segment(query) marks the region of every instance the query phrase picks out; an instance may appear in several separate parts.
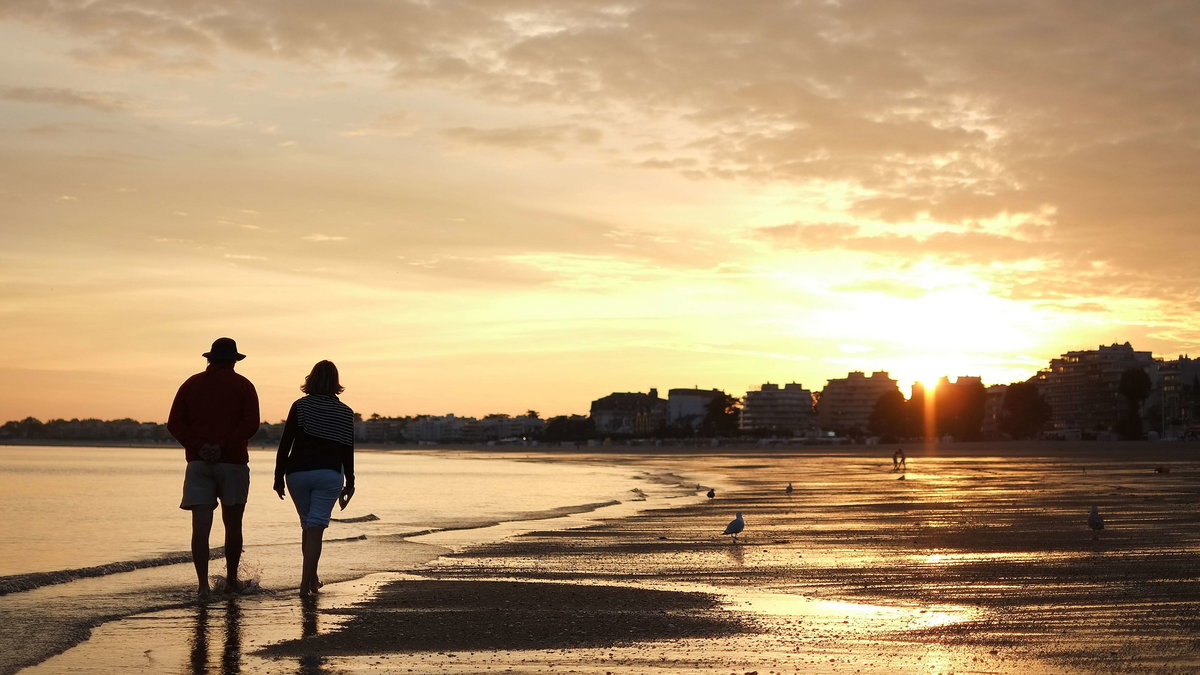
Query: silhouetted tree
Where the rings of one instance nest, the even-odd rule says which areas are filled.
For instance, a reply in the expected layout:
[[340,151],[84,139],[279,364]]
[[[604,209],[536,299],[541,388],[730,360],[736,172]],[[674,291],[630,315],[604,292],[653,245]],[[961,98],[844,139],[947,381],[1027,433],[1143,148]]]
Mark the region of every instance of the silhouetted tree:
[[38,419],[32,417],[28,417],[15,423],[15,435],[20,438],[43,438],[45,425]]
[[1118,421],[1117,430],[1124,439],[1138,439],[1142,437],[1143,427],[1141,415],[1141,408],[1142,404],[1148,396],[1152,388],[1152,383],[1147,373],[1140,367],[1132,366],[1123,371],[1118,386],[1118,392],[1125,403],[1125,409],[1122,418]]
[[1012,383],[1007,389],[1001,407],[1001,412],[998,424],[1000,431],[1015,439],[1034,438],[1038,437],[1050,418],[1051,410],[1049,405],[1042,396],[1035,384],[1028,382]]
[[588,440],[595,436],[595,428],[593,420],[585,416],[574,415],[570,416],[558,416],[550,418],[545,425],[544,438],[547,442],[579,442]]
[[893,442],[906,436],[909,427],[906,402],[901,391],[894,390],[885,393],[879,397],[872,412],[869,424],[869,429],[872,434],[880,437],[883,442]]
[[979,379],[970,379],[964,382],[961,378],[954,385],[955,394],[957,399],[956,414],[949,432],[960,440],[977,440],[981,437],[987,397],[986,389]]
[[702,435],[714,437],[726,437],[738,435],[740,412],[740,399],[721,392],[712,399],[707,406],[705,415],[700,425],[699,430]]

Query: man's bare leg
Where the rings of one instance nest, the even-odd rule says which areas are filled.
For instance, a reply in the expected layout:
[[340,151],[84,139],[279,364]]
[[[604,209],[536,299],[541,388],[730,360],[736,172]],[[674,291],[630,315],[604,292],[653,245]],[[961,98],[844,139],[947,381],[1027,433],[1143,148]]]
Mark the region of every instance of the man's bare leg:
[[245,505],[243,504],[229,506],[222,504],[222,518],[225,531],[225,551],[227,572],[226,579],[226,593],[238,593],[242,589],[238,580],[238,570],[243,547],[242,521]]
[[213,518],[213,510],[207,506],[202,505],[191,508],[192,516],[192,529],[191,550],[198,583],[197,595],[199,599],[206,600],[210,592],[208,577],[209,558],[210,554],[209,545],[209,539]]

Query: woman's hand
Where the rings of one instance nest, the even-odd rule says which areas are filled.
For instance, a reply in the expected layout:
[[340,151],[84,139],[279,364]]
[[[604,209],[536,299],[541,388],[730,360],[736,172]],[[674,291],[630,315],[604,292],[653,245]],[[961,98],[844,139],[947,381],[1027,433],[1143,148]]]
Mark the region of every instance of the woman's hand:
[[281,500],[283,500],[285,495],[285,486],[284,481],[280,480],[276,480],[274,484],[273,489],[278,495]]
[[355,487],[344,487],[338,499],[339,506],[341,510],[344,510],[353,496],[355,491]]

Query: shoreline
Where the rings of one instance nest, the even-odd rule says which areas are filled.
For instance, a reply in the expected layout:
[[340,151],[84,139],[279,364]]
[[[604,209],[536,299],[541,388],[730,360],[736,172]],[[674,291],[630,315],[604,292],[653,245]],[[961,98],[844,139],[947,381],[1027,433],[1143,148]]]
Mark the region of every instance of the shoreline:
[[[275,596],[263,601],[324,626],[290,641],[276,625],[269,644],[245,645],[238,655],[243,672],[272,672],[288,661],[351,672],[396,669],[440,673],[489,670],[601,672],[739,672],[795,669],[826,672],[928,672],[932,662],[945,672],[1099,672],[1114,664],[1126,672],[1187,672],[1196,667],[1194,628],[1187,618],[1200,609],[1200,592],[1187,587],[1197,546],[1195,496],[1200,467],[1196,446],[1153,455],[1124,442],[1097,454],[1094,443],[1047,442],[1057,453],[1025,449],[1038,462],[1012,462],[1012,448],[968,453],[904,446],[909,458],[908,482],[890,472],[890,446],[855,446],[856,452],[507,453],[516,459],[612,463],[682,475],[727,476],[715,500],[684,500],[579,527],[527,527],[492,543],[451,550],[417,569],[401,570],[359,584],[353,598],[334,587],[307,607],[297,598]],[[1101,505],[1113,520],[1101,543],[1090,542],[1073,502],[1095,499],[1077,484],[1102,486]],[[738,545],[717,535],[735,508],[746,511],[749,527]],[[700,617],[659,611],[655,603],[668,596]],[[104,626],[90,642],[122,643],[119,626]],[[511,639],[471,642],[470,635],[508,631]],[[576,612],[563,614],[532,601],[539,596]],[[1174,473],[1154,474],[1153,462],[1173,462]],[[1096,583],[1116,585],[1117,596],[1091,591]],[[795,495],[783,495],[784,480],[799,478]],[[242,617],[260,599],[239,599]],[[1171,589],[1173,606],[1162,605],[1161,588]],[[1096,605],[1108,608],[1100,619],[1087,613]],[[1125,521],[1169,525],[1135,529]],[[888,561],[880,570],[857,559]],[[619,596],[623,614],[607,611]],[[497,627],[496,613],[514,618]]]
[[[645,512],[578,530],[536,532],[440,557],[414,578],[387,583],[369,600],[345,609],[346,623],[326,635],[274,644],[262,653],[354,671],[383,667],[431,673],[516,669],[520,672],[854,672],[867,673],[950,672],[1047,673],[1104,672],[1194,672],[1200,665],[1194,621],[1200,602],[1192,560],[1200,547],[1194,482],[1200,478],[1200,459],[1191,448],[1168,459],[1174,471],[1155,472],[1148,458],[1126,445],[1124,454],[1098,454],[1078,449],[1024,463],[995,452],[935,456],[909,453],[908,481],[898,481],[885,454],[821,457],[807,453],[702,455],[697,466],[730,471],[734,489],[713,500]],[[716,598],[717,603],[690,612],[702,625],[684,623],[650,599],[659,591]],[[624,631],[609,614],[593,608],[615,589],[636,589],[620,610],[637,628]],[[1111,519],[1107,531],[1093,541],[1084,523],[1089,501],[1099,501]],[[584,634],[548,630],[564,601],[588,627]],[[750,523],[739,544],[717,534],[733,509],[744,510]],[[508,610],[510,641],[470,640],[475,632],[492,635],[495,611]],[[794,495],[781,490],[788,477],[807,476],[818,488],[798,481]],[[564,599],[538,601],[553,586]],[[453,611],[465,596],[476,604]],[[427,601],[435,593],[445,594],[445,602]]]
[[[518,460],[553,461],[571,457],[602,456],[654,457],[756,455],[777,457],[825,455],[873,457],[889,457],[897,449],[903,449],[909,457],[982,457],[991,456],[1026,457],[1030,456],[1089,457],[1100,455],[1172,459],[1190,453],[1200,454],[1200,440],[1073,441],[1061,440],[1023,440],[1019,441],[991,441],[864,443],[818,444],[803,443],[739,441],[725,442],[715,445],[708,443],[667,442],[663,445],[648,443],[609,443],[568,447],[545,444],[525,445],[450,444],[442,445],[394,444],[363,444],[356,446],[355,451],[408,453],[422,455],[475,455],[483,458],[504,457]],[[30,439],[15,442],[11,439],[0,439],[0,447],[42,447],[182,450],[176,443],[117,443],[105,441],[57,441]],[[274,452],[274,445],[250,445],[251,450]]]
[[[460,520],[435,528],[404,531],[372,537],[370,542],[356,536],[346,541],[357,544],[338,553],[337,548],[344,540],[326,539],[327,559],[351,561],[351,566],[339,568],[336,562],[321,576],[331,588],[356,588],[355,594],[367,593],[362,580],[379,576],[380,570],[353,564],[353,560],[375,560],[396,546],[429,551],[411,566],[391,567],[391,575],[404,575],[454,548],[469,546],[501,536],[510,536],[556,523],[585,522],[596,512],[619,513],[637,499],[622,497],[605,501],[570,504],[547,509],[509,513],[502,519]],[[139,616],[171,615],[194,610],[197,606],[185,584],[170,584],[190,575],[190,556],[179,552],[179,558],[164,565],[154,558],[151,565],[117,563],[95,566],[97,570],[147,573],[153,586],[149,591],[165,601],[130,613],[116,608],[122,603],[115,603],[112,610],[81,619],[71,618],[67,612],[55,624],[64,630],[49,630],[47,646],[35,646],[36,658],[10,653],[0,660],[0,673],[16,672],[23,668],[38,668],[86,645],[106,633],[109,627],[138,621]],[[91,568],[13,575],[13,581],[23,581],[27,577],[70,577],[31,589],[13,588],[11,593],[0,598],[17,615],[23,615],[50,599],[56,606],[70,601],[75,588],[68,582],[77,581],[92,589],[115,576],[76,578],[78,572],[90,572]],[[292,602],[292,589],[286,585],[277,589],[237,596],[233,601],[251,606]],[[34,632],[41,634],[36,622],[21,620],[2,627],[0,634],[8,634],[14,641],[17,633]],[[629,470],[625,482],[629,488],[645,487],[656,478]],[[528,461],[524,455],[504,456],[463,453],[461,457],[484,457],[509,461]],[[360,594],[348,598],[343,590],[341,600],[348,603],[363,599]],[[86,671],[89,657],[76,664]],[[373,547],[374,553],[365,553],[362,544]],[[219,595],[207,607],[224,602]],[[174,593],[164,584],[179,585]],[[51,673],[59,666],[44,666]],[[411,552],[402,557],[411,559],[415,554]]]

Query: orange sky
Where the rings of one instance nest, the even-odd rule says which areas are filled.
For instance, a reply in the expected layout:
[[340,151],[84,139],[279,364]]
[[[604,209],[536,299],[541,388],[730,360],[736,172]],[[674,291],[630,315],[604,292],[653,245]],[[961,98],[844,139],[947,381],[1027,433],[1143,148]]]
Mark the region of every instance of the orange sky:
[[580,413],[607,392],[698,386],[741,394],[760,383],[798,381],[815,390],[850,370],[887,369],[903,383],[936,375],[981,375],[989,384],[1024,379],[1061,352],[1127,340],[1162,357],[1200,351],[1199,92],[1200,8],[1177,2],[926,2],[786,2],[400,1],[201,3],[172,0],[27,1],[0,5],[0,419],[96,416],[163,421],[178,382],[197,370],[213,337],[232,335],[249,357],[239,366],[259,387],[265,419],[281,419],[311,363],[328,357],[342,368],[347,403],[365,414]]

